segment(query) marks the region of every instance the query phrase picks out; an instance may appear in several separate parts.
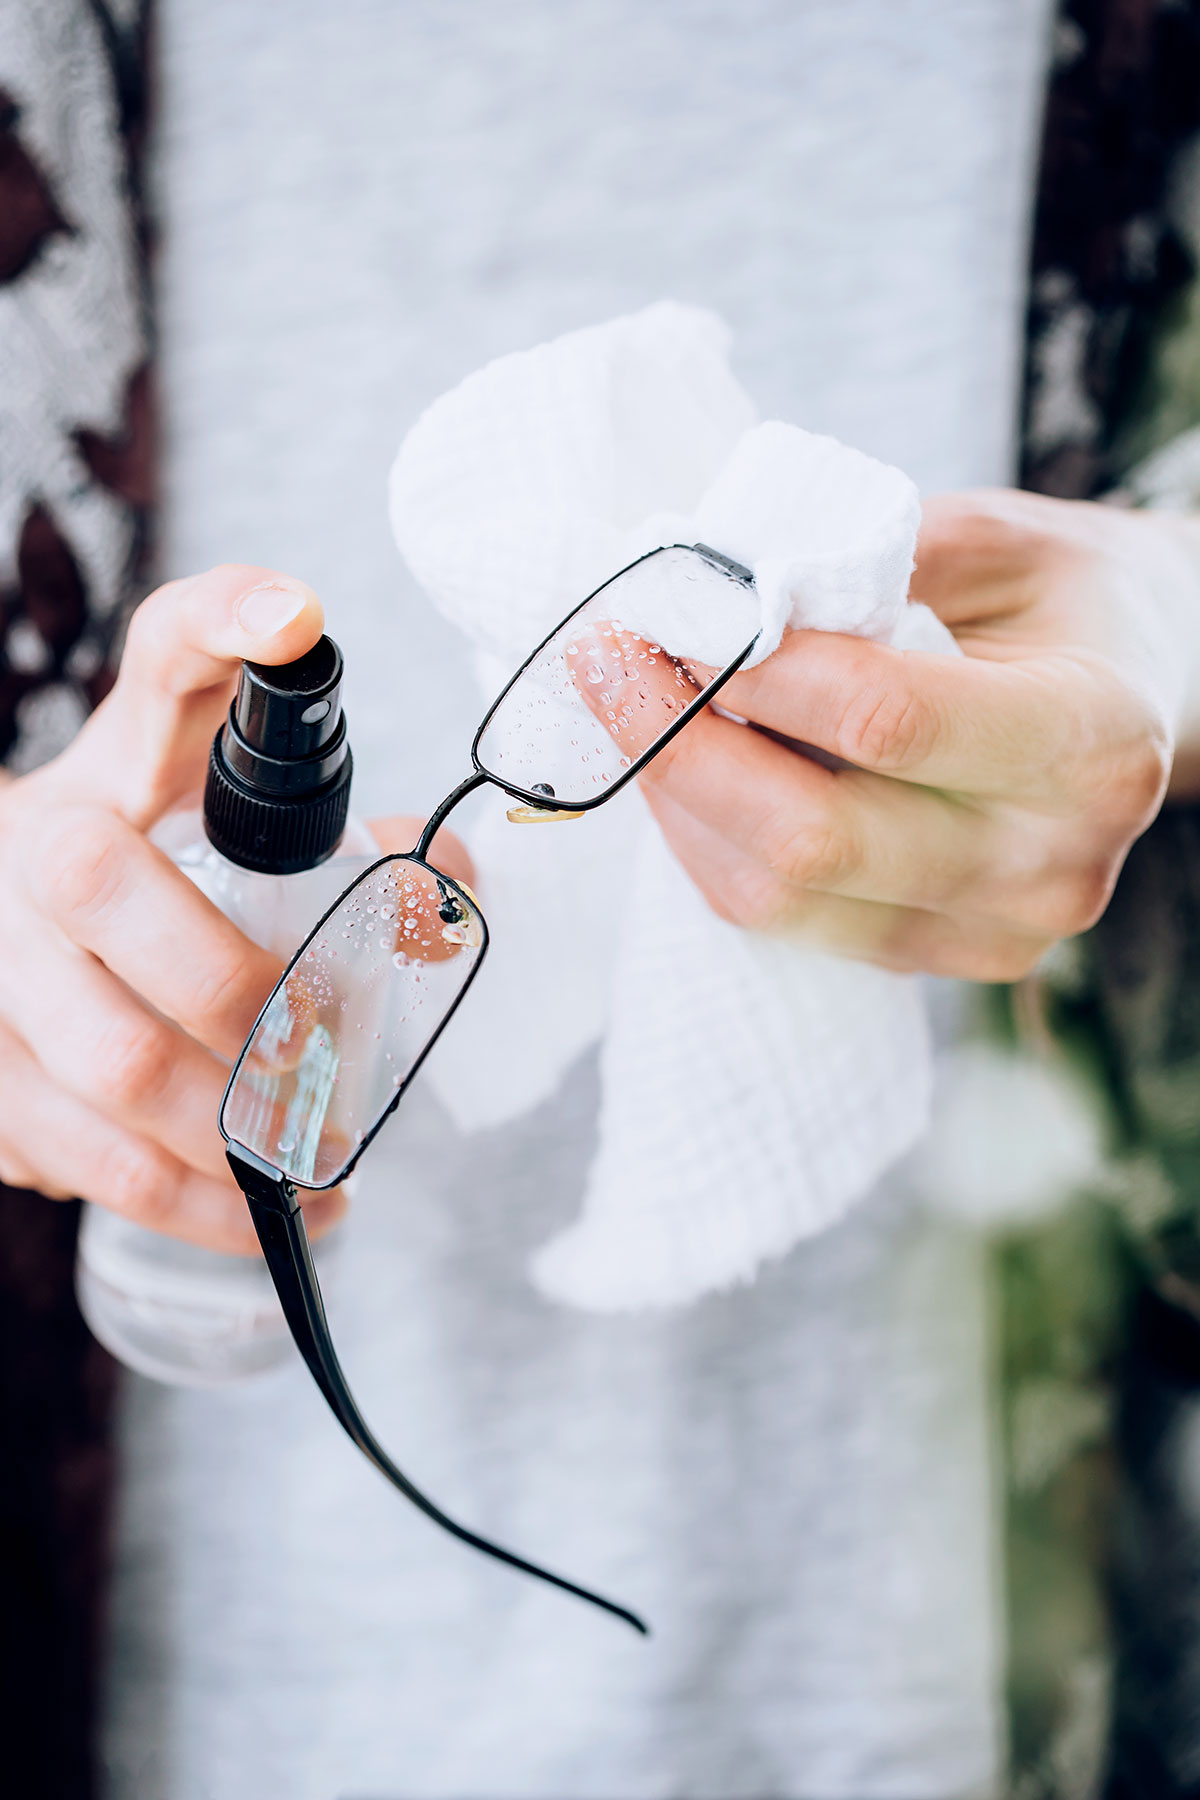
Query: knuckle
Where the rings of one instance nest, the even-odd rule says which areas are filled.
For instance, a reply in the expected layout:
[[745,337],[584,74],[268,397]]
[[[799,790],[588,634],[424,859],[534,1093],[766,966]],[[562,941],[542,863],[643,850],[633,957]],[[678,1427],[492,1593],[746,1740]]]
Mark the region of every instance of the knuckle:
[[719,897],[708,896],[710,907],[728,922],[750,931],[768,931],[779,925],[786,914],[789,898],[787,888],[766,869],[744,868],[732,873]]
[[0,1180],[10,1187],[23,1188],[33,1185],[30,1168],[23,1158],[9,1145],[0,1143]]
[[175,1191],[171,1167],[165,1158],[144,1142],[132,1141],[113,1148],[101,1162],[97,1197],[115,1210],[152,1227],[161,1224],[170,1214]]
[[836,752],[849,762],[871,769],[898,773],[919,762],[927,751],[931,734],[931,724],[927,706],[912,693],[874,685],[852,701],[842,719],[837,735]]
[[84,918],[102,910],[118,889],[124,874],[119,845],[120,834],[114,817],[101,811],[72,811],[62,816],[42,844],[39,885],[53,914],[61,919]]
[[270,983],[262,981],[256,953],[247,945],[245,950],[230,946],[214,952],[195,973],[188,1001],[190,1021],[229,1026],[238,1031],[248,1028],[270,992]]
[[1117,809],[1131,828],[1138,832],[1149,824],[1156,815],[1162,802],[1170,775],[1171,755],[1165,743],[1155,740],[1146,740],[1139,744],[1129,758],[1118,784]]
[[794,886],[822,889],[834,887],[847,876],[856,863],[854,848],[845,821],[834,823],[827,819],[807,819],[800,821],[776,816],[766,820],[760,834],[760,850],[770,874]]
[[1137,835],[1150,823],[1160,808],[1169,779],[1172,759],[1170,747],[1161,731],[1137,729],[1116,749],[1098,757],[1084,753],[1066,779],[1066,786],[1078,795],[1094,828],[1110,835]]
[[1089,929],[1096,924],[1106,909],[1114,887],[1117,870],[1114,864],[1106,860],[1091,865],[1077,872],[1068,886],[1063,918],[1058,921],[1058,929],[1052,932],[1055,937],[1070,936]]
[[1115,880],[1116,866],[1106,858],[1074,867],[1042,882],[1023,902],[1012,922],[1021,929],[1044,935],[1051,941],[1078,934],[1095,924],[1107,906]]
[[171,1066],[170,1050],[163,1030],[147,1018],[132,1021],[121,1019],[111,1024],[102,1034],[91,1061],[92,1093],[100,1102],[118,1110],[143,1110],[160,1097],[169,1077]]

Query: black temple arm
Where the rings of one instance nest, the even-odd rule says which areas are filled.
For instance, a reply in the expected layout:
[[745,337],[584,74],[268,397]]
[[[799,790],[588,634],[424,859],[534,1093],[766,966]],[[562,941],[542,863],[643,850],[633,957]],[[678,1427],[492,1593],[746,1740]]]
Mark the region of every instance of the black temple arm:
[[263,1253],[295,1344],[339,1423],[360,1450],[395,1488],[438,1526],[467,1545],[522,1572],[577,1597],[625,1621],[642,1635],[649,1635],[646,1623],[630,1610],[517,1555],[475,1533],[450,1518],[405,1477],[368,1428],[341,1369],[332,1342],[306,1228],[295,1189],[286,1178],[239,1145],[229,1145],[227,1155],[234,1174],[246,1198]]

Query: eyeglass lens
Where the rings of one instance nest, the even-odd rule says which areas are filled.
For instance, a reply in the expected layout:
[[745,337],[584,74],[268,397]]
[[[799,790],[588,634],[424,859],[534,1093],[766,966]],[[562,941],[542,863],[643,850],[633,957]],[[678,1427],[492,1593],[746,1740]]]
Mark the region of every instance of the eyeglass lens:
[[366,872],[302,948],[257,1023],[225,1096],[220,1119],[223,1132],[301,1186],[333,1186],[388,1110],[467,985],[487,941],[482,917],[463,888],[409,857],[395,857]]
[[678,546],[655,552],[610,581],[575,612],[533,658],[501,698],[481,730],[474,749],[479,768],[505,786],[565,808],[594,802],[644,759],[685,710],[706,691],[703,677],[693,678],[668,652],[686,647],[695,635],[695,616],[712,617],[716,602],[735,655],[753,640],[761,621],[755,590],[695,550]]

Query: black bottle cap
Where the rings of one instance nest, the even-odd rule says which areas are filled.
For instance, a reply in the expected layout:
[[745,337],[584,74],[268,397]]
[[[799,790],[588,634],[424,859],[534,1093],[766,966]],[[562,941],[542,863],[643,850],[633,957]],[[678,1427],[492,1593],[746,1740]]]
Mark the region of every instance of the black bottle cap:
[[204,800],[205,830],[214,847],[231,861],[259,872],[282,875],[314,867],[332,854],[345,829],[353,764],[340,699],[343,663],[337,644],[324,635],[306,655],[285,666],[244,663],[229,717],[213,742]]

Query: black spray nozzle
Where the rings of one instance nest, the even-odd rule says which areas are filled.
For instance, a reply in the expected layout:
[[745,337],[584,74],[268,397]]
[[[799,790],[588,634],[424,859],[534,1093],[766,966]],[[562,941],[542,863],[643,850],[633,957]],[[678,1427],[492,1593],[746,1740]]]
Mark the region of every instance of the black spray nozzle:
[[324,635],[310,651],[290,664],[275,666],[244,663],[237,692],[220,740],[228,767],[255,793],[298,797],[312,794],[335,776],[349,753],[340,699],[343,662],[338,645]]
[[337,644],[324,635],[307,654],[284,666],[244,663],[229,717],[214,741],[205,796],[205,824],[210,840],[228,859],[261,872],[283,874],[314,866],[331,854],[345,829],[352,764],[340,698],[343,663]]
[[269,757],[288,762],[314,757],[345,733],[340,702],[343,661],[337,645],[324,635],[311,650],[291,664],[276,666],[244,663],[232,714],[234,726],[246,746]]

